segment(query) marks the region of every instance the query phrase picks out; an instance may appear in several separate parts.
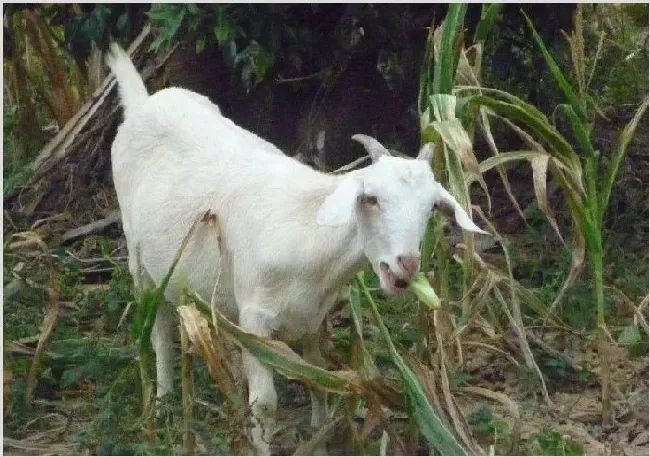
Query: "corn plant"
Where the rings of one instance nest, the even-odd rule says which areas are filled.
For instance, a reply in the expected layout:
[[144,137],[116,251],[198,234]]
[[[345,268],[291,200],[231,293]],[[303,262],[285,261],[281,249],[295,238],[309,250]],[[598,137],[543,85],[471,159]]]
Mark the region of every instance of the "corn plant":
[[[572,35],[567,37],[570,45],[577,90],[569,81],[548,51],[529,17],[525,18],[534,40],[566,102],[558,107],[558,112],[566,116],[571,127],[572,138],[564,137],[546,116],[533,106],[507,92],[483,88],[477,85],[456,88],[455,93],[465,95],[458,101],[462,105],[461,116],[470,119],[478,113],[483,122],[489,117],[499,117],[528,144],[529,150],[502,153],[484,161],[479,167],[481,173],[506,162],[524,160],[529,161],[533,167],[535,191],[540,207],[560,236],[559,229],[549,208],[545,185],[548,171],[562,189],[573,224],[572,265],[565,281],[549,312],[559,303],[564,293],[581,272],[587,254],[594,286],[594,299],[596,303],[602,392],[602,426],[611,426],[613,418],[608,353],[609,335],[605,321],[603,270],[603,246],[602,223],[619,167],[634,132],[648,106],[648,97],[641,103],[634,116],[621,133],[614,149],[606,155],[595,149],[591,139],[595,107],[588,93],[582,32],[581,7],[578,5]],[[602,156],[608,157],[608,165],[603,164]]]
[[[434,289],[438,292],[443,309],[432,312],[424,307],[420,308],[420,322],[422,333],[418,354],[421,362],[411,361],[420,374],[429,380],[428,392],[433,399],[440,414],[447,417],[447,421],[468,449],[481,453],[467,426],[467,419],[457,405],[453,395],[470,393],[505,404],[514,419],[511,439],[514,453],[518,447],[521,422],[517,405],[505,395],[499,395],[486,389],[451,389],[448,368],[459,369],[463,364],[463,345],[470,344],[465,335],[473,325],[494,334],[493,326],[479,315],[492,302],[502,307],[516,333],[527,367],[536,374],[546,404],[551,404],[541,371],[537,365],[528,344],[520,308],[520,297],[531,295],[513,279],[507,247],[496,230],[479,208],[475,207],[476,215],[484,219],[494,237],[500,242],[506,262],[505,272],[487,264],[474,251],[474,234],[462,233],[461,254],[454,254],[443,234],[443,221],[441,216],[435,214],[429,223],[422,248],[422,269],[427,272],[432,255],[436,262],[436,270],[428,274],[433,277]],[[472,144],[476,125],[471,118],[462,116],[461,102],[453,92],[457,84],[480,85],[480,72],[483,43],[496,18],[500,5],[483,4],[480,20],[474,36],[474,64],[470,65],[463,43],[465,4],[451,4],[443,24],[439,28],[430,30],[422,68],[418,103],[422,144],[431,143],[435,145],[432,166],[436,179],[445,185],[464,208],[471,214],[470,185],[476,181],[484,192],[491,208],[490,196],[482,175],[484,171],[474,154]],[[456,299],[456,292],[451,280],[452,261],[461,267],[461,278],[458,285],[460,298]],[[501,164],[496,165],[509,196],[522,216]],[[460,318],[454,311],[454,302],[459,302]],[[435,377],[439,378],[439,387],[434,387]]]

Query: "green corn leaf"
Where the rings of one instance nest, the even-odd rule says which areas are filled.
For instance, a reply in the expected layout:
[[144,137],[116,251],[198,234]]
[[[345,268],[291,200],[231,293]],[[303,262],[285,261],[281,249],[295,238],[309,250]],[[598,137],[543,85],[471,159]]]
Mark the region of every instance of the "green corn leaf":
[[149,349],[151,345],[150,339],[158,307],[164,299],[164,294],[175,269],[189,241],[195,230],[197,225],[205,216],[200,214],[194,221],[181,243],[177,251],[170,267],[167,273],[157,288],[145,291],[142,300],[142,312],[144,316],[142,324],[142,330],[139,338],[139,346],[143,349]]
[[600,180],[601,184],[599,195],[600,195],[597,215],[598,221],[602,221],[606,209],[608,204],[612,188],[621,162],[627,150],[627,148],[643,115],[648,108],[648,97],[642,102],[631,121],[628,123],[619,137],[603,179]]
[[537,32],[532,22],[526,14],[522,11],[523,14],[528,25],[532,32],[534,40],[540,49],[547,65],[556,82],[566,99],[583,122],[587,119],[586,102],[584,99],[580,98],[574,89],[564,76],[561,70],[547,49],[541,37]]
[[597,154],[590,140],[590,135],[586,125],[579,117],[572,106],[564,104],[559,106],[566,114],[570,122],[573,133],[585,156],[596,158]]
[[[287,377],[299,379],[308,384],[333,392],[344,395],[354,394],[362,394],[364,390],[361,380],[355,371],[331,371],[309,364],[283,342],[266,338],[247,332],[229,320],[217,309],[215,313],[219,331],[240,347],[248,351],[261,362]],[[205,314],[206,308],[210,310],[210,305],[201,298],[197,293],[187,294],[193,302],[199,304],[198,309]]]
[[482,95],[477,95],[469,98],[467,102],[468,106],[474,104],[488,107],[498,114],[513,120],[521,122],[534,132],[548,144],[551,146],[551,154],[555,156],[567,166],[576,176],[577,182],[581,182],[582,178],[582,167],[578,156],[571,146],[561,134],[546,120],[539,118],[532,110],[528,108],[530,105],[519,106],[511,103],[500,101],[488,96]]
[[429,266],[429,262],[434,251],[436,246],[439,235],[436,232],[436,226],[435,221],[433,216],[431,216],[428,221],[426,230],[423,238],[421,252],[421,262],[420,269],[426,271]]
[[[440,94],[435,94],[431,96],[431,103],[433,110],[435,121],[431,124],[443,140],[447,147],[453,151],[465,169],[481,186],[489,200],[489,191],[481,173],[480,174],[478,161],[473,153],[472,142],[459,119],[456,118],[456,97],[452,95]],[[466,208],[469,203],[469,196],[466,188],[463,169],[461,168],[454,171],[459,179],[457,184],[450,182],[450,186],[455,185],[462,192],[461,199],[464,200],[461,204]],[[452,171],[450,169],[450,180]],[[458,197],[453,191],[454,196]]]
[[374,316],[379,326],[380,331],[388,346],[393,362],[400,372],[403,381],[404,393],[409,414],[418,426],[421,432],[429,442],[433,446],[443,455],[466,455],[465,451],[452,434],[447,430],[439,417],[429,402],[418,379],[411,369],[405,363],[393,343],[389,332],[382,320],[375,303],[365,285],[364,275],[361,271],[356,277],[357,285],[369,302]]
[[[537,118],[541,122],[549,123],[548,118],[533,105],[529,104],[520,98],[507,92],[496,89],[477,86],[457,86],[454,91],[455,94],[469,91],[493,95],[495,99],[501,99],[519,107],[525,110],[532,116]],[[472,107],[467,105],[469,99],[466,97],[457,99],[457,111],[461,110],[457,113],[457,117],[461,118],[467,114],[466,108]]]
[[460,50],[462,46],[464,17],[468,5],[459,3],[451,3],[449,7],[445,20],[441,28],[440,48],[435,59],[434,74],[432,93],[451,94]]
[[[580,119],[571,105],[560,105],[560,108],[564,110],[569,120],[574,135],[583,153],[585,163],[584,168],[584,173],[585,185],[587,196],[587,202],[593,215],[597,214],[598,208],[598,197],[596,189],[597,173],[597,153],[593,148],[590,138],[589,132],[584,122]],[[600,221],[596,221],[597,226],[599,226]]]
[[420,73],[418,100],[418,112],[421,119],[427,110],[429,105],[429,97],[432,91],[434,64],[434,28],[432,24],[430,28],[427,40],[422,66]]
[[142,316],[139,320],[140,333],[137,338],[138,344],[138,349],[140,354],[153,351],[151,343],[151,336],[160,300],[155,290],[146,290],[142,297],[140,315]]
[[491,4],[483,4],[482,7],[481,18],[477,26],[473,39],[476,44],[485,40],[489,32],[495,23],[497,16],[502,6],[500,3],[493,3]]

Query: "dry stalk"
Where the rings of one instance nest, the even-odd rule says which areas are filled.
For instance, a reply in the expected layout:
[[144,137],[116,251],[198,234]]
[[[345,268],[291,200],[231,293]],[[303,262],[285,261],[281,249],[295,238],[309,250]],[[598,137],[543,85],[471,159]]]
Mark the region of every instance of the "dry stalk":
[[217,240],[217,246],[219,257],[219,264],[217,268],[217,276],[213,290],[210,304],[212,319],[212,325],[216,334],[218,334],[218,328],[216,315],[217,305],[218,287],[220,283],[220,278],[222,269],[221,264],[222,245],[221,240],[221,230],[217,215],[207,210],[203,216],[201,221],[214,228]]
[[[440,376],[443,394],[447,408],[448,413],[451,418],[454,428],[454,429],[463,442],[466,448],[475,451],[476,447],[475,444],[468,435],[460,420],[459,415],[453,400],[449,385],[449,381],[446,366],[447,361],[442,336],[439,332],[436,331],[436,337],[438,345],[439,361]],[[437,330],[438,324],[438,318],[439,310],[434,310],[433,313],[434,326]]]
[[[509,319],[511,324],[515,331],[519,340],[520,348],[524,356],[527,366],[535,371],[539,379],[543,397],[547,405],[552,407],[553,403],[550,398],[543,375],[535,360],[527,340],[525,327],[521,313],[519,301],[517,294],[516,282],[512,272],[512,266],[509,253],[504,243],[499,243],[506,261],[507,270],[508,288],[510,293],[512,312],[510,310],[508,304],[501,293],[497,284],[493,289],[496,297],[502,305],[505,312]],[[477,212],[486,223],[492,233],[501,238],[493,224],[485,216],[480,208],[476,207]]]
[[[143,407],[141,419],[143,424],[151,424],[154,413],[154,407],[153,396],[154,392],[152,379],[150,378],[146,362],[142,357],[138,357],[138,363],[140,375],[143,403]],[[141,250],[139,242],[136,246],[136,261],[137,269],[134,279],[134,292],[135,298],[138,303],[143,299],[144,293],[144,272],[141,260]]]
[[520,347],[526,361],[528,368],[533,369],[536,373],[540,382],[540,386],[544,400],[548,406],[552,407],[553,403],[550,399],[544,378],[542,373],[534,358],[532,351],[528,343],[526,336],[525,328],[522,321],[517,319],[510,311],[507,303],[497,285],[494,289],[495,295],[503,307],[504,311],[509,319],[512,326],[518,338]]
[[486,343],[474,341],[467,341],[462,343],[463,345],[470,346],[475,346],[483,348],[497,353],[501,355],[509,361],[516,367],[519,368],[520,366],[519,362],[511,355],[505,351],[494,346]]
[[193,420],[192,395],[192,385],[191,381],[192,361],[188,336],[184,326],[180,324],[181,346],[181,378],[182,400],[184,427],[183,438],[183,447],[186,455],[195,455],[195,437],[191,429],[191,424]]
[[298,456],[314,455],[314,451],[324,445],[344,423],[346,415],[341,413],[338,417],[329,421],[320,428],[312,437],[309,441],[298,446],[293,455]]

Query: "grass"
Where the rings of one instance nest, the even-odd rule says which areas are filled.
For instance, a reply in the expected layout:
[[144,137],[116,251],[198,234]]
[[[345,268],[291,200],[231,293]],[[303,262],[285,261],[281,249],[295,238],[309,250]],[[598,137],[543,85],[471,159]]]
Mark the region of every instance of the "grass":
[[[64,297],[71,299],[75,307],[59,318],[50,351],[57,356],[44,360],[35,398],[42,401],[49,397],[53,404],[63,408],[60,398],[62,393],[74,407],[76,418],[65,438],[65,443],[79,445],[79,452],[105,454],[164,454],[179,453],[182,440],[182,410],[180,391],[167,401],[165,408],[167,420],[158,423],[151,434],[145,434],[140,426],[140,395],[139,376],[135,360],[135,350],[129,341],[127,325],[117,326],[126,304],[133,299],[131,280],[124,265],[118,264],[114,269],[110,281],[100,288],[86,290],[85,279],[73,261],[62,261],[58,286]],[[227,454],[233,452],[228,443],[228,423],[217,409],[223,398],[215,389],[204,363],[195,357],[192,376],[196,411],[192,427],[204,452],[215,454]],[[47,298],[42,290],[26,285],[5,302],[5,343],[37,334],[41,318],[41,309]],[[376,294],[376,302],[383,320],[402,353],[414,349],[419,335],[417,324],[417,298],[411,294],[389,297]],[[16,357],[8,364],[14,376],[12,414],[5,422],[5,436],[20,439],[35,433],[29,422],[45,415],[42,405],[26,408],[23,403],[24,381],[29,365],[27,358]],[[502,424],[511,422],[488,403],[476,402],[466,413],[475,439],[486,446],[496,443],[497,449],[506,450],[510,444]],[[367,348],[381,372],[388,376],[396,376],[387,348],[370,316],[364,317],[364,334]],[[551,454],[553,449],[564,445],[572,453],[570,439],[563,444],[554,433],[539,428],[536,437],[521,440],[521,451],[527,454]],[[21,260],[26,262],[21,271],[36,283],[47,280],[38,260],[14,257],[5,252],[5,283],[12,277],[11,272]],[[335,352],[329,357],[346,364],[351,342],[350,326],[345,324],[335,327],[333,336]],[[491,382],[470,364],[466,369],[456,370],[449,375],[452,386]],[[539,364],[546,377],[568,376],[560,361]],[[523,400],[537,389],[532,387],[509,395]],[[540,256],[530,256],[541,264],[529,268],[541,270],[549,267]],[[365,444],[368,451],[379,447],[377,435]],[[281,395],[280,402],[291,409],[291,399]],[[340,315],[343,319],[350,314],[346,306]],[[177,360],[176,376],[180,376],[180,356]],[[279,391],[289,396],[296,395],[281,387]],[[644,270],[638,262],[628,268]],[[376,278],[370,276],[368,283],[376,286]],[[524,374],[516,374],[522,383],[526,381]],[[585,296],[576,290],[575,297]],[[533,375],[529,382],[536,382]]]
[[[75,419],[65,437],[68,443],[80,446],[80,452],[104,455],[159,454],[178,453],[175,447],[182,431],[173,418],[181,418],[180,397],[170,399],[166,408],[168,419],[156,428],[154,436],[145,440],[139,422],[141,405],[135,399],[140,398],[136,351],[129,341],[128,325],[117,326],[127,303],[133,299],[132,282],[125,265],[117,264],[108,283],[85,291],[84,278],[75,262],[61,261],[57,286],[64,299],[70,299],[70,306],[59,316],[48,356],[43,363],[36,390],[37,405],[30,407],[25,406],[24,382],[29,366],[29,359],[15,356],[10,360],[5,357],[5,368],[12,372],[14,381],[12,385],[12,415],[5,420],[4,433],[6,437],[23,438],[31,433],[30,422],[43,416],[44,412],[37,402],[45,400],[52,402],[50,408],[75,411]],[[5,299],[4,315],[5,343],[38,334],[42,314],[41,310],[47,299],[46,294],[34,285],[47,279],[39,260],[18,259],[5,253],[5,284],[18,263],[25,262],[21,270],[33,283],[20,288],[14,295]],[[202,409],[200,420],[193,424],[205,439],[210,453],[229,454],[224,433],[213,432],[225,428],[224,418],[210,409]],[[205,365],[198,363],[195,367],[193,374],[197,398],[201,398],[210,404],[219,404],[219,396],[213,389]]]

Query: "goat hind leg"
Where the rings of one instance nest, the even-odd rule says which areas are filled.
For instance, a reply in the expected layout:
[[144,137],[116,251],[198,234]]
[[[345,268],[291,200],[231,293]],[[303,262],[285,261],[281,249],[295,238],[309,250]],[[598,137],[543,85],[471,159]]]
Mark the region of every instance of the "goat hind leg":
[[152,334],[152,343],[156,357],[156,396],[158,401],[173,389],[173,347],[172,347],[174,336],[174,319],[172,307],[169,303],[164,301],[159,304]]
[[[159,406],[159,399],[173,389],[173,350],[172,346],[174,334],[173,317],[173,312],[170,305],[164,301],[159,304],[153,328],[151,338],[152,345],[154,349],[156,361],[156,402]],[[141,262],[139,245],[136,245],[134,252],[129,248],[129,269],[133,279],[136,301],[142,300],[145,291],[155,287],[154,282],[144,268]],[[141,359],[140,366],[143,387],[144,407],[143,415],[147,417],[152,406],[152,387],[145,361]],[[160,408],[156,408],[156,415],[161,416]]]

